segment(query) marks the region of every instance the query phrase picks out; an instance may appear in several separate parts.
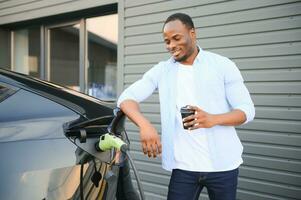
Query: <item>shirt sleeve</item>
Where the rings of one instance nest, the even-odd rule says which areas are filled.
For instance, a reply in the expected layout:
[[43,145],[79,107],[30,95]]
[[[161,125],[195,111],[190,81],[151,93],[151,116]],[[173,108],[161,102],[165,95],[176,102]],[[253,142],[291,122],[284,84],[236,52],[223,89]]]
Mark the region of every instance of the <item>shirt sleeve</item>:
[[255,110],[253,102],[250,96],[250,94],[244,83],[244,81],[239,70],[233,62],[229,60],[226,65],[225,71],[225,75],[224,79],[225,83],[225,87],[226,97],[228,102],[232,108],[233,109],[238,109],[244,112],[247,118],[244,124],[249,122],[253,120],[255,116]]
[[120,107],[120,104],[125,100],[131,99],[139,103],[140,102],[144,100],[148,97],[157,89],[160,75],[161,68],[160,63],[159,64],[155,66],[145,73],[141,79],[135,82],[122,92],[118,99],[117,104],[118,107]]

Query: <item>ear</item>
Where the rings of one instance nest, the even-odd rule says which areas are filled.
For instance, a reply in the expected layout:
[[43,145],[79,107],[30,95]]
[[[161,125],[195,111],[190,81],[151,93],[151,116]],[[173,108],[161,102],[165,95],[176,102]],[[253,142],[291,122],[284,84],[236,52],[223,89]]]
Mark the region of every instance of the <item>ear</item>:
[[191,28],[190,31],[190,36],[195,39],[196,39],[196,35],[195,28]]

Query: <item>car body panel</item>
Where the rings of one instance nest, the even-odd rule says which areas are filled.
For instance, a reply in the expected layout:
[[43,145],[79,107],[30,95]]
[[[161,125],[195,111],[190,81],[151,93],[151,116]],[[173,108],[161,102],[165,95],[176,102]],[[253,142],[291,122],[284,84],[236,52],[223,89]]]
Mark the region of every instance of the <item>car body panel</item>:
[[[13,92],[0,101],[0,158],[2,158],[0,166],[0,195],[1,199],[11,200],[18,199],[81,199],[82,194],[87,199],[114,199],[117,187],[119,167],[109,164],[116,154],[112,151],[104,152],[96,152],[94,145],[98,140],[98,137],[90,137],[84,143],[73,137],[66,137],[65,133],[69,127],[106,116],[114,116],[113,111],[114,103],[101,101],[94,98],[60,86],[24,75],[6,70],[0,69],[0,85],[10,88]],[[91,180],[94,175],[97,170],[101,175],[98,188]],[[102,126],[109,126],[107,119]]]

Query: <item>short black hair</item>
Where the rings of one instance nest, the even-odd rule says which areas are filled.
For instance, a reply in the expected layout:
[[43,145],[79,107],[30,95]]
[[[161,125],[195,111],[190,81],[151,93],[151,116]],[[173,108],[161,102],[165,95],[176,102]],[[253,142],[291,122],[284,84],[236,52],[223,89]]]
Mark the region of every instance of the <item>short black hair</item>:
[[176,13],[171,15],[166,19],[165,23],[164,21],[163,29],[164,27],[168,22],[178,20],[182,22],[188,29],[192,29],[193,28],[194,30],[194,24],[190,16],[186,14],[182,13]]

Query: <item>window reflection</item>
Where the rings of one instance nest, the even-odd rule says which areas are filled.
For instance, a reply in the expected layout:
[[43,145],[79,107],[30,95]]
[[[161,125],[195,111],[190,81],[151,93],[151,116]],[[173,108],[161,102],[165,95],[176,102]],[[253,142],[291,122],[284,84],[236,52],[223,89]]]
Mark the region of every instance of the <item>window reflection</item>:
[[88,94],[100,99],[105,100],[116,100],[117,70],[117,49],[118,27],[118,17],[117,13],[112,15],[109,15],[91,18],[86,20],[87,25],[88,39]]

